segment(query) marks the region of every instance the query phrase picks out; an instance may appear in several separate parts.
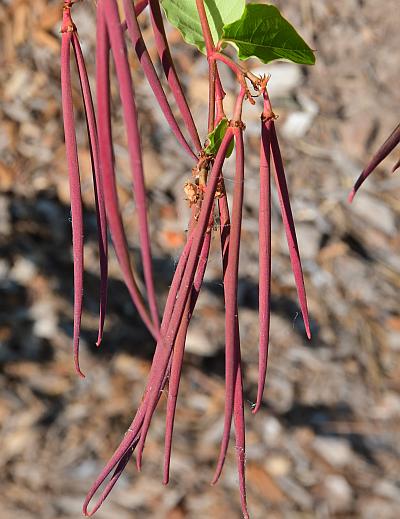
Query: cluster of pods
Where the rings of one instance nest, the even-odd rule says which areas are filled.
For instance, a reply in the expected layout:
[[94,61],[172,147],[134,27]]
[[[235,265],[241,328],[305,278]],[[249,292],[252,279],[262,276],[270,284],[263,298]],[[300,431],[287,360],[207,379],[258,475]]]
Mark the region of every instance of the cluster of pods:
[[[275,128],[275,120],[267,93],[267,79],[248,75],[228,58],[214,49],[208,49],[215,89],[212,104],[210,130],[226,117],[223,108],[224,93],[216,62],[229,66],[237,73],[239,90],[233,114],[219,147],[214,155],[207,155],[202,145],[172,59],[163,23],[159,0],[141,0],[135,5],[129,0],[123,0],[125,20],[120,17],[117,0],[98,0],[96,7],[97,32],[96,49],[96,82],[97,102],[95,111],[88,78],[76,28],[70,16],[74,1],[65,2],[62,29],[62,99],[67,157],[70,182],[74,271],[74,328],[73,345],[76,370],[83,376],[79,363],[79,342],[82,308],[83,278],[83,221],[80,179],[71,85],[71,48],[77,65],[86,117],[92,163],[94,194],[96,206],[101,280],[98,343],[102,340],[107,301],[107,236],[109,230],[124,280],[136,309],[156,342],[154,357],[141,403],[120,444],[90,489],[83,507],[84,515],[91,516],[97,511],[117,481],[134,452],[139,470],[150,424],[164,387],[168,386],[166,412],[164,483],[168,483],[174,419],[187,331],[203,281],[210,249],[211,233],[215,231],[214,214],[220,236],[225,308],[225,366],[226,388],[224,428],[213,484],[219,479],[227,452],[233,421],[241,503],[244,517],[248,517],[245,484],[245,432],[240,339],[237,298],[243,198],[245,186],[245,155],[243,134],[245,127],[241,117],[243,102],[252,100],[247,85],[249,79],[263,101],[260,129],[259,274],[259,377],[256,403],[252,412],[257,412],[262,402],[267,365],[269,334],[271,274],[271,174],[275,181],[300,305],[308,338],[310,330],[303,276],[283,164]],[[145,184],[134,87],[128,60],[127,42],[129,38],[144,74],[172,131],[184,150],[193,160],[193,195],[190,200],[191,212],[187,240],[177,264],[161,319],[158,312],[152,272],[152,259],[147,216]],[[139,222],[139,243],[142,259],[146,299],[140,291],[131,264],[119,207],[114,164],[110,106],[110,60],[112,56],[114,62],[127,136],[131,164],[133,194]],[[175,118],[146,47],[137,16],[147,7],[160,62],[183,121],[183,131]],[[227,152],[234,141],[236,161],[231,209],[225,191],[223,168]],[[89,510],[89,505],[97,495],[95,503]]]

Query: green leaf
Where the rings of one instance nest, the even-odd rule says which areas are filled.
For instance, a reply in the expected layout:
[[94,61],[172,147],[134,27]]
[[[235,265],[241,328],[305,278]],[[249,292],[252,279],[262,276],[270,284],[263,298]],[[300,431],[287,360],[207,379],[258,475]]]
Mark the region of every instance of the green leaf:
[[[161,0],[161,4],[166,14],[168,21],[180,31],[186,42],[197,46],[201,52],[206,53],[204,40],[195,0]],[[240,18],[244,10],[245,4],[245,0],[204,0],[208,20],[214,43],[215,44],[220,40],[224,25],[228,24]]]
[[[211,155],[215,156],[219,149],[229,124],[227,119],[222,119],[215,128],[208,136],[209,143],[205,150],[206,155]],[[232,153],[234,146],[234,141],[232,140],[227,150],[226,157],[230,157]]]
[[240,19],[224,26],[223,30],[222,39],[232,44],[237,48],[239,59],[245,60],[251,57],[256,57],[265,63],[278,59],[284,59],[301,64],[313,65],[315,61],[314,52],[304,41],[290,23],[282,16],[277,8],[271,5],[259,4],[248,4],[245,9]]

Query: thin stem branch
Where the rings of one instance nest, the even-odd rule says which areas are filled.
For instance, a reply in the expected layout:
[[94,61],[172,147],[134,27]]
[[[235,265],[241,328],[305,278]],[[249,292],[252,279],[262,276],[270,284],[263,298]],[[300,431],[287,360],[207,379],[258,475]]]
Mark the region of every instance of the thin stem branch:
[[245,78],[249,80],[256,89],[260,86],[261,82],[260,78],[255,75],[250,71],[243,69],[241,66],[226,55],[222,53],[217,51],[213,51],[208,58],[210,59],[223,62],[226,65],[234,72],[237,78],[241,85],[246,85]]
[[216,82],[215,86],[216,98],[216,113],[215,122],[214,126],[217,126],[220,121],[226,117],[223,105],[223,101],[226,95],[225,91],[223,89],[217,65],[216,66]]
[[207,56],[211,56],[214,50],[214,44],[210,28],[208,21],[204,3],[204,0],[196,0],[196,6],[199,16],[203,35],[206,48]]
[[214,130],[215,120],[215,110],[216,88],[216,73],[217,75],[216,64],[214,60],[208,61],[209,67],[209,91],[208,114],[208,133],[210,133]]
[[215,93],[216,71],[216,66],[215,61],[210,58],[215,49],[213,39],[207,17],[204,0],[196,0],[196,5],[201,25],[203,36],[205,43],[209,69],[209,79],[208,122],[208,133],[212,132],[214,128],[215,118]]

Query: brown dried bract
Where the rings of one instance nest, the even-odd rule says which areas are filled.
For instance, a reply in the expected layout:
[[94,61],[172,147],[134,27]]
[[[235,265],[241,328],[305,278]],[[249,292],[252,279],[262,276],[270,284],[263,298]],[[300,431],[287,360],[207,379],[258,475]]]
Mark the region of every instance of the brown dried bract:
[[184,185],[184,191],[186,196],[186,200],[189,202],[189,206],[191,207],[195,204],[197,204],[200,198],[199,187],[194,183],[187,181]]

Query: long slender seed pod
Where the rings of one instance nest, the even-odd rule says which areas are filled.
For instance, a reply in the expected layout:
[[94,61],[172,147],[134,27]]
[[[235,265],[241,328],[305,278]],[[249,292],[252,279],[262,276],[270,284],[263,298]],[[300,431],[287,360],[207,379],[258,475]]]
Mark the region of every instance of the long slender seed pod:
[[238,325],[237,298],[238,292],[238,273],[241,229],[244,186],[244,158],[243,129],[234,127],[236,155],[236,170],[234,184],[232,219],[230,228],[229,251],[224,280],[228,284],[225,288],[225,373],[226,387],[224,427],[219,456],[215,473],[212,481],[212,485],[218,481],[223,467],[229,442],[233,411],[235,388],[235,380],[237,372],[237,351],[235,344],[239,339],[235,332]]
[[270,132],[271,120],[261,120],[260,163],[260,191],[259,214],[259,369],[257,398],[253,413],[257,412],[261,406],[264,389],[267,367],[270,321],[270,303],[271,281],[271,212],[270,157]]
[[151,16],[151,20],[156,46],[164,72],[183,119],[185,125],[194,145],[198,153],[202,148],[196,127],[177,74],[174,65],[165,31],[159,0],[149,0]]
[[[157,359],[154,357],[151,370],[148,377],[142,402],[123,440],[92,486],[87,495],[83,507],[83,511],[85,515],[93,515],[100,506],[111,490],[116,481],[115,474],[103,491],[98,501],[89,513],[88,506],[97,491],[104,482],[114,468],[118,466],[122,459],[131,448],[132,446],[136,446],[144,419],[149,393],[149,389],[153,384],[155,379],[159,374]],[[193,238],[193,234],[188,236],[188,240],[180,257],[171,285],[165,307],[161,329],[161,336],[163,336],[169,324],[179,288],[182,281],[182,277],[186,268],[188,257],[192,246]],[[165,385],[169,372],[168,366],[164,373],[162,387]]]
[[[134,9],[136,17],[138,17],[144,10],[146,8],[148,4],[148,0],[140,0],[134,5]],[[127,22],[125,19],[121,24],[122,31],[126,31],[128,26],[127,27]]]
[[[193,233],[193,241],[184,275],[183,274],[181,285],[168,329],[165,335],[162,334],[162,341],[158,342],[153,360],[153,364],[157,366],[157,370],[164,371],[169,359],[189,295],[191,291],[201,249],[202,246],[214,203],[214,198],[220,174],[228,147],[233,137],[233,129],[229,127],[223,139],[208,179],[207,187],[196,227]],[[138,469],[140,469],[142,453],[151,418],[153,414],[158,401],[158,394],[161,388],[161,379],[159,377],[157,382],[149,389],[149,403],[146,411],[146,415],[137,449],[137,458],[136,458]]]
[[97,30],[96,63],[97,107],[98,131],[101,165],[102,169],[104,193],[107,218],[117,258],[120,265],[124,280],[134,304],[141,318],[153,337],[157,339],[158,333],[149,316],[138,286],[132,271],[126,238],[119,207],[115,176],[111,128],[110,99],[109,64],[110,45],[106,27],[103,9],[103,0],[99,0],[97,6]]
[[271,144],[271,148],[274,164],[274,176],[277,188],[283,222],[285,229],[288,245],[290,257],[300,305],[307,335],[310,340],[311,336],[306,295],[302,269],[295,228],[293,217],[291,209],[289,195],[285,175],[284,168],[277,137],[274,122],[272,121],[270,129]]
[[[389,154],[400,142],[400,123],[393,131],[387,139],[378,150],[374,155],[368,164],[362,172],[358,178],[348,198],[351,203],[356,193],[363,183],[368,177],[376,168]],[[400,160],[395,165],[392,171],[394,172],[400,165]]]
[[141,151],[140,136],[138,124],[133,85],[127,56],[127,52],[116,0],[104,0],[103,5],[105,18],[117,75],[127,134],[129,152],[131,161],[133,188],[138,216],[139,234],[144,275],[151,315],[154,327],[159,331],[159,321],[153,277],[151,249],[147,216],[145,185]]
[[[241,357],[239,341],[235,342],[238,345],[236,354],[237,356],[237,370],[235,382],[234,411],[235,443],[238,473],[240,499],[241,503],[241,507],[244,519],[249,519],[249,515],[247,507],[246,489],[245,470],[246,455],[245,454],[245,432],[244,409],[243,386],[241,363]],[[235,333],[239,335],[239,330],[238,326]]]
[[83,215],[78,157],[72,95],[70,61],[70,53],[72,41],[72,34],[75,30],[70,15],[70,8],[65,7],[63,13],[61,52],[61,79],[62,101],[65,141],[70,190],[72,227],[72,238],[74,273],[74,302],[73,347],[75,368],[79,375],[85,377],[79,366],[79,344],[83,298],[83,279],[84,263],[83,240]]
[[87,124],[92,167],[98,234],[100,273],[100,307],[99,324],[97,346],[100,345],[103,333],[107,302],[108,259],[107,223],[106,218],[104,198],[103,183],[100,168],[99,146],[96,121],[90,85],[84,59],[78,37],[75,31],[72,34],[72,43],[76,59],[79,75]]
[[136,2],[134,6],[136,18],[137,17],[144,11],[148,4],[148,0],[138,0],[140,1]]
[[182,321],[177,334],[172,355],[171,370],[168,386],[168,393],[166,415],[166,421],[164,447],[164,457],[163,484],[167,485],[169,481],[170,465],[172,442],[175,414],[178,394],[182,367],[183,362],[186,338],[189,324],[190,302],[188,298],[184,312]]
[[128,31],[134,48],[150,86],[163,113],[172,131],[183,148],[188,153],[190,157],[197,161],[197,158],[184,137],[174,116],[162,86],[150,57],[142,35],[138,21],[136,16],[134,7],[131,0],[123,0]]
[[180,325],[174,347],[172,359],[171,371],[168,388],[168,393],[166,417],[165,447],[164,460],[164,476],[163,483],[167,484],[169,480],[169,472],[174,421],[178,393],[183,360],[186,337],[188,328],[198,297],[203,281],[209,255],[211,240],[211,233],[207,232],[204,240],[194,281],[191,295],[187,302],[182,321]]
[[[245,431],[244,412],[243,389],[241,366],[240,339],[238,321],[236,321],[235,332],[235,353],[237,365],[235,384],[234,409],[235,445],[238,471],[239,487],[242,512],[245,519],[249,518],[247,507],[245,476]],[[221,246],[223,270],[225,300],[228,296],[228,293],[231,289],[229,280],[226,276],[226,269],[229,251],[230,231],[230,223],[229,210],[226,196],[219,199],[220,227]],[[239,309],[236,308],[236,314]]]

